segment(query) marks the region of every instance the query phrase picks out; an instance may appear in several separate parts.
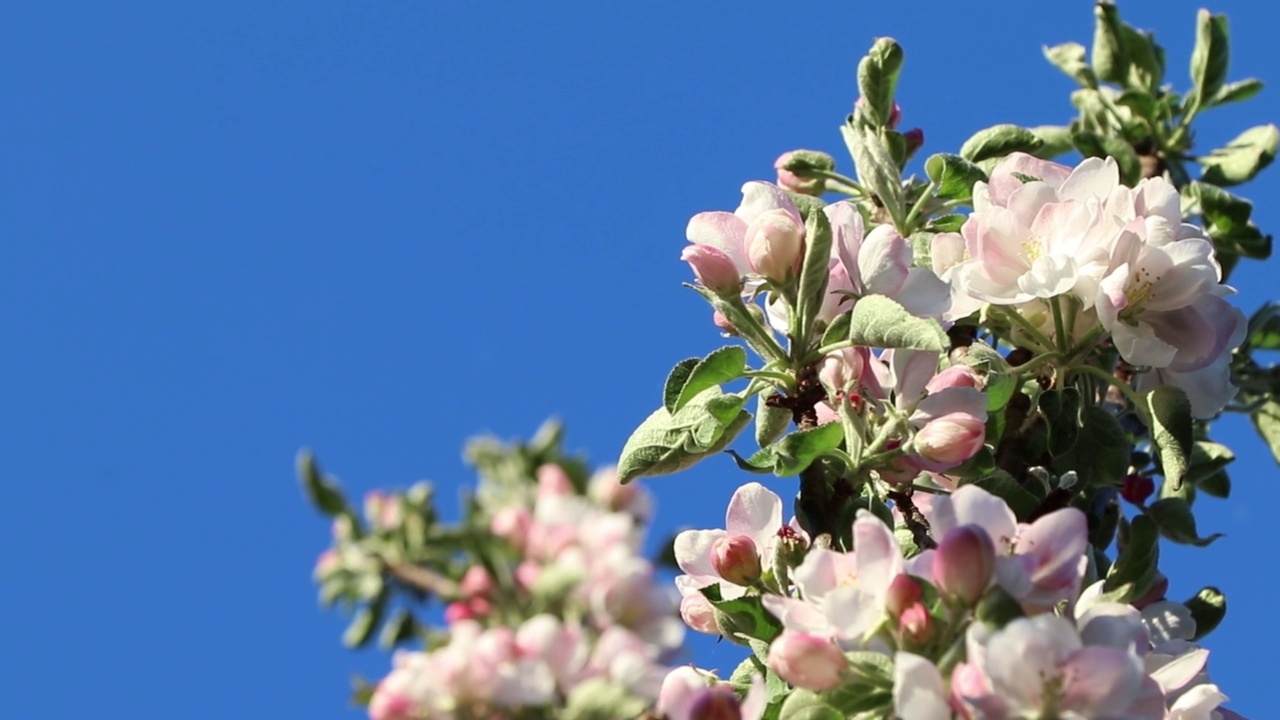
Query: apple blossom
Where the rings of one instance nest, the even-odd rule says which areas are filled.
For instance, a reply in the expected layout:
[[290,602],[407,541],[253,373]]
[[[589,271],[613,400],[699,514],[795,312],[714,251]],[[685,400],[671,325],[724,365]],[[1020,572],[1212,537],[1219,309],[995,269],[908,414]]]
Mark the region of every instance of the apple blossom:
[[964,525],[950,529],[943,535],[933,556],[933,578],[939,590],[960,600],[966,605],[971,607],[977,603],[993,581],[996,558],[994,545],[985,531],[974,525]]
[[785,630],[769,646],[767,665],[780,677],[795,686],[818,691],[828,690],[836,687],[841,683],[847,664],[843,655],[830,639],[792,630]]

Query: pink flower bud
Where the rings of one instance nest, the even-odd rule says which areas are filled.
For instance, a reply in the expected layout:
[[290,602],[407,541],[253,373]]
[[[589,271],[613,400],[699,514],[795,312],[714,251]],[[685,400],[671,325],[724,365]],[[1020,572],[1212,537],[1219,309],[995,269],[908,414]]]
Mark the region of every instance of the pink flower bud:
[[532,515],[528,509],[522,506],[514,505],[503,508],[495,513],[490,522],[490,530],[493,534],[506,540],[519,549],[525,547],[533,520]]
[[728,336],[738,336],[738,331],[726,317],[719,311],[713,311],[712,318],[713,324]]
[[1140,505],[1148,499],[1153,493],[1155,488],[1153,479],[1147,476],[1134,474],[1130,474],[1124,478],[1123,484],[1120,493],[1123,498],[1134,505]]
[[446,606],[444,615],[446,623],[450,625],[463,621],[473,619],[474,616],[468,603],[462,602],[452,602]]
[[702,691],[690,705],[688,716],[689,720],[742,720],[742,714],[739,701],[731,687],[724,685],[718,685]]
[[720,631],[716,623],[714,608],[704,596],[696,592],[684,596],[681,601],[679,610],[682,618],[689,627],[698,632],[713,635],[719,635]]
[[460,589],[466,596],[487,596],[494,588],[493,579],[483,567],[477,565],[468,568],[460,582]]
[[316,580],[321,580],[338,569],[341,565],[340,559],[336,550],[330,548],[319,555],[314,568],[313,575]]
[[891,582],[887,591],[885,603],[886,609],[892,616],[898,617],[909,607],[919,602],[922,597],[922,590],[917,581],[905,574],[898,574]]
[[899,619],[899,627],[904,638],[914,645],[919,646],[926,644],[933,637],[933,620],[922,603],[916,602],[904,610]]
[[775,162],[774,167],[777,172],[777,185],[791,192],[814,196],[821,196],[825,189],[825,180],[818,172],[834,170],[835,164],[833,156],[817,151],[799,150],[784,153]]
[[467,608],[469,612],[469,617],[473,619],[479,619],[484,618],[490,615],[492,611],[492,605],[486,598],[477,596],[466,601]]
[[515,580],[521,588],[528,590],[532,588],[537,581],[541,574],[542,568],[540,564],[531,560],[522,561],[516,568],[515,573]]
[[572,480],[562,467],[553,463],[548,463],[540,466],[536,472],[538,487],[538,497],[545,497],[565,496],[574,494],[574,488]]
[[831,353],[824,357],[820,365],[818,375],[820,382],[833,394],[856,392],[865,368],[865,348],[847,348],[842,350]]
[[1147,606],[1165,599],[1169,588],[1169,580],[1167,576],[1157,571],[1157,576],[1149,590],[1142,596],[1131,603],[1135,608],[1141,610]]
[[944,535],[935,552],[932,564],[934,579],[940,591],[958,599],[969,607],[973,607],[986,592],[994,576],[995,560],[995,547],[985,530],[973,525],[964,525],[953,528]]
[[956,388],[970,388],[981,389],[982,380],[976,371],[966,365],[952,365],[930,379],[926,385],[926,392],[930,394],[937,393],[947,389]]
[[918,128],[913,128],[903,133],[906,148],[906,154],[908,158],[921,147],[922,147],[925,141],[925,135],[922,129]]
[[368,707],[369,716],[371,720],[409,720],[417,714],[413,701],[406,694],[392,690],[388,687],[388,683],[384,680],[378,686],[370,700]]
[[818,691],[828,690],[840,685],[846,664],[845,657],[829,639],[791,630],[784,630],[771,644],[766,663],[778,676],[797,687]]
[[684,247],[680,258],[689,264],[700,284],[718,295],[731,296],[739,294],[742,289],[741,275],[731,259],[722,250],[706,245],[695,244]]
[[914,443],[915,452],[933,466],[926,469],[937,470],[950,469],[976,454],[983,446],[985,438],[985,423],[969,413],[955,412],[946,414],[929,421],[916,435]]
[[781,209],[763,211],[747,228],[745,238],[748,258],[754,270],[771,281],[783,283],[796,274],[802,256],[804,241],[804,228],[793,215]]
[[711,564],[720,576],[733,584],[747,586],[758,580],[762,570],[758,551],[753,540],[745,535],[729,535],[718,538],[711,546]]

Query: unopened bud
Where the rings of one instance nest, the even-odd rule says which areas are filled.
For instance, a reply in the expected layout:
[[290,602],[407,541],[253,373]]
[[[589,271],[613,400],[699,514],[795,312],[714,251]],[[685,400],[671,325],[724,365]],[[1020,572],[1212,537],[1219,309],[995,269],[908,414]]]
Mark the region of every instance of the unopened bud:
[[700,284],[718,295],[727,296],[738,295],[742,289],[741,274],[730,258],[722,250],[706,245],[695,244],[684,247],[680,258],[689,264]]
[[713,311],[712,318],[713,324],[718,328],[726,335],[737,337],[738,331],[733,325],[719,310]]
[[831,353],[824,357],[819,367],[818,376],[819,380],[831,395],[854,392],[858,389],[865,366],[865,348],[846,348]]
[[1157,571],[1156,577],[1151,586],[1145,594],[1131,603],[1136,608],[1140,610],[1147,606],[1165,599],[1169,588],[1169,580],[1167,576]]
[[972,524],[953,528],[944,535],[935,552],[932,564],[934,579],[940,591],[961,601],[967,607],[973,607],[986,592],[994,576],[995,560],[995,548],[986,531]]
[[973,368],[965,365],[954,365],[933,376],[928,382],[925,387],[927,394],[937,393],[947,389],[956,388],[970,388],[981,389],[982,379]]
[[552,463],[546,463],[537,468],[536,472],[539,497],[565,496],[575,494],[573,483],[567,472],[560,465]]
[[933,620],[922,603],[918,602],[905,609],[899,617],[899,627],[904,638],[917,647],[926,644],[933,636]]
[[820,197],[825,188],[825,179],[819,174],[833,172],[836,163],[832,156],[819,151],[807,150],[796,150],[782,154],[775,162],[774,167],[777,171],[777,184],[785,189],[796,193]]
[[714,608],[706,597],[698,593],[692,593],[682,598],[679,609],[681,617],[688,626],[695,631],[711,635],[719,635],[720,631],[716,623]]
[[925,136],[923,130],[919,128],[913,128],[903,133],[903,137],[905,141],[905,158],[909,159],[912,155],[922,147],[925,141]]
[[828,639],[805,633],[791,630],[784,630],[770,645],[766,664],[781,678],[796,687],[817,691],[824,691],[837,687],[841,682],[846,664],[845,658],[838,648]]
[[742,720],[742,715],[739,701],[731,687],[724,685],[720,685],[703,690],[696,699],[690,704],[688,716],[689,720]]
[[745,535],[729,535],[718,538],[711,546],[711,564],[718,574],[727,581],[737,585],[748,586],[759,580],[762,570],[758,550],[753,540]]
[[483,567],[477,565],[469,568],[464,575],[459,584],[460,589],[466,596],[487,596],[494,588],[493,579]]
[[1134,505],[1142,505],[1154,492],[1155,487],[1153,479],[1147,476],[1135,474],[1130,474],[1124,478],[1123,484],[1120,493],[1123,498]]
[[526,544],[533,522],[533,516],[527,508],[517,505],[513,505],[503,508],[495,513],[490,522],[490,530],[493,534],[506,540],[518,549],[522,549]]
[[926,469],[943,470],[956,466],[974,455],[983,447],[985,439],[985,423],[969,413],[956,412],[946,414],[929,421],[917,434],[914,441],[914,451],[933,466]]
[[792,214],[780,209],[763,211],[746,229],[745,242],[748,258],[753,269],[761,275],[776,283],[785,283],[794,276],[799,266],[803,251],[805,229]]
[[885,602],[886,609],[893,617],[898,617],[909,607],[919,602],[922,597],[922,590],[917,581],[905,574],[898,574],[891,582],[887,591]]
[[468,603],[464,602],[452,602],[447,605],[445,609],[444,616],[447,624],[451,625],[461,621],[473,619],[474,615]]

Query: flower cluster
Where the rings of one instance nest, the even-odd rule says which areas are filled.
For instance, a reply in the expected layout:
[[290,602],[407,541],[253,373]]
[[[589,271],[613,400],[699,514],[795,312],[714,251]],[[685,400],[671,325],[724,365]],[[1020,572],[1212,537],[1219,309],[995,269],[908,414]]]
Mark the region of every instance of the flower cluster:
[[[1089,567],[1086,517],[1077,509],[1065,507],[1023,524],[1001,499],[971,484],[921,504],[935,545],[908,558],[893,529],[872,513],[861,510],[852,527],[853,549],[843,552],[815,545],[799,552],[776,552],[779,542],[797,535],[781,518],[782,500],[758,483],[742,486],[730,500],[726,530],[690,530],[676,538],[677,561],[686,574],[676,580],[686,598],[703,597],[710,624],[698,613],[685,613],[692,629],[760,640],[770,638],[767,669],[795,687],[822,693],[880,682],[888,691],[884,701],[897,717],[930,720],[1048,717],[1161,719],[1230,717],[1217,708],[1227,698],[1204,674],[1208,652],[1191,642],[1196,625],[1186,606],[1159,598],[1137,607],[1104,600],[1101,580],[1081,591]],[[726,629],[721,618],[726,599],[755,599],[776,620],[747,631]],[[761,558],[746,554],[734,558],[717,549],[734,537],[774,549],[761,573]],[[694,685],[708,697],[718,691],[686,667],[668,676],[668,686]],[[743,718],[769,697],[756,689],[743,701]],[[744,588],[738,572],[744,566],[757,571]],[[827,696],[837,710],[847,694]]]

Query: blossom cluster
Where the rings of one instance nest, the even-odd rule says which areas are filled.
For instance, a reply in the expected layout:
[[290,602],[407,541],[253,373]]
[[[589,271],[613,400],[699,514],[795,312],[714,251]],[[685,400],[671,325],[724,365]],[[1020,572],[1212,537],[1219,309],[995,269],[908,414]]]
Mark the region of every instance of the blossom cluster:
[[[1227,698],[1205,674],[1208,652],[1192,643],[1196,626],[1186,606],[1157,597],[1134,605],[1103,601],[1101,580],[1081,589],[1088,572],[1086,516],[1078,510],[1066,507],[1021,524],[1003,500],[972,484],[920,504],[936,546],[908,558],[892,528],[868,511],[860,512],[852,527],[853,551],[813,546],[793,522],[783,524],[781,499],[758,483],[748,483],[733,495],[726,516],[726,529],[684,531],[674,545],[683,575],[676,580],[686,600],[681,609],[690,627],[701,632],[726,633],[706,590],[717,585],[720,598],[756,597],[778,622],[767,655],[768,670],[797,688],[822,692],[857,683],[868,652],[883,657],[895,715],[915,720],[990,719],[1029,717],[1214,719],[1234,716],[1217,707]],[[754,689],[740,708],[742,718],[761,718],[764,704]],[[687,670],[663,692],[687,704]],[[996,620],[986,609],[1003,598],[1011,603],[1007,616]],[[724,691],[716,684],[698,690],[707,697]]]

